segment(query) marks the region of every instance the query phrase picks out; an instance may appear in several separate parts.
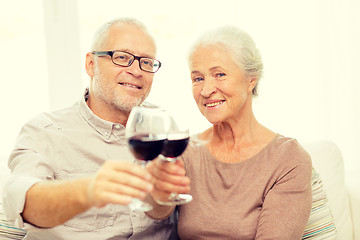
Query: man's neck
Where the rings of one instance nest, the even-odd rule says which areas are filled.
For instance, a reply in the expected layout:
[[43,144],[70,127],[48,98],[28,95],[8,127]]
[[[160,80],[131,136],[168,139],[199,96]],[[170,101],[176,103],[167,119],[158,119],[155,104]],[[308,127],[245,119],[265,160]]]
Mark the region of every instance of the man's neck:
[[88,106],[95,115],[102,119],[110,122],[122,124],[124,127],[126,124],[127,120],[130,113],[126,111],[121,110],[114,107],[112,108],[105,104],[106,106],[97,102],[91,101],[91,97],[90,94],[86,102]]

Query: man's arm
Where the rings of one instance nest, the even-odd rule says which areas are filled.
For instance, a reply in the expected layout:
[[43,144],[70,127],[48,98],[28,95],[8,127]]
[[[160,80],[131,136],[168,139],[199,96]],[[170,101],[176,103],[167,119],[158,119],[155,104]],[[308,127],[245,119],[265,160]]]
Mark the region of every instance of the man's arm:
[[39,227],[53,227],[62,224],[76,215],[87,210],[92,207],[103,207],[109,203],[125,205],[130,203],[133,197],[143,199],[153,188],[151,181],[152,177],[146,170],[141,167],[134,164],[115,161],[107,161],[95,175],[85,178],[74,180],[61,180],[45,181],[36,183],[27,191],[25,205],[22,215],[24,220]]

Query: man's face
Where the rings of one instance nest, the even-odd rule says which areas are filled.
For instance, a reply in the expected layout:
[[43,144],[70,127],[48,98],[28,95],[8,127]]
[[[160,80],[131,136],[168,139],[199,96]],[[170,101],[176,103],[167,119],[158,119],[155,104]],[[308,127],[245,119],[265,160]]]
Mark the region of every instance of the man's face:
[[[129,112],[133,107],[142,103],[149,94],[154,76],[154,73],[146,72],[140,69],[138,60],[134,61],[131,66],[127,67],[118,66],[113,63],[110,56],[97,57],[92,54],[87,54],[87,71],[89,76],[92,77],[90,84],[90,104],[91,108],[95,107],[98,113],[100,109],[102,113],[114,114],[114,111]],[[120,50],[128,52],[137,56],[155,58],[156,48],[152,38],[136,26],[124,24],[120,25],[115,24],[109,29],[108,37],[104,42],[102,49],[94,49],[97,51],[103,51]],[[106,116],[99,116],[109,120]]]

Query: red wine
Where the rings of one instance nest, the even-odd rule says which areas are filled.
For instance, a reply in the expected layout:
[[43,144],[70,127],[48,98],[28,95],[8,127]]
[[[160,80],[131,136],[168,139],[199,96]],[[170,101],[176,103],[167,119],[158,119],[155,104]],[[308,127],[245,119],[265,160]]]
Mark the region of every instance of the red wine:
[[170,139],[165,140],[164,146],[162,151],[161,154],[166,157],[170,158],[174,158],[180,156],[185,150],[187,146],[189,141],[189,137],[181,139],[174,139],[168,140]]
[[145,161],[149,161],[154,159],[161,153],[165,140],[166,139],[159,139],[149,138],[149,135],[145,134],[147,135],[137,135],[130,138],[129,139],[130,150],[137,159]]

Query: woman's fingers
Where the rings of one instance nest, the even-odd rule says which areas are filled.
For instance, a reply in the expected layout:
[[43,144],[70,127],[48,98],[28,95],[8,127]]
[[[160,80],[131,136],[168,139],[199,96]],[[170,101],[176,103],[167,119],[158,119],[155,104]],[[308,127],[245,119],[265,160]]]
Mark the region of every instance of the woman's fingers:
[[188,193],[190,190],[190,181],[186,176],[185,178],[181,183],[183,184],[176,184],[176,185],[169,182],[168,181],[156,180],[154,184],[154,189],[157,189],[155,190],[169,193],[175,192],[178,193]]
[[168,199],[171,193],[188,193],[190,190],[190,179],[185,175],[185,171],[184,166],[182,161],[178,163],[167,162],[160,159],[157,159],[148,164],[147,168],[154,178],[154,188],[151,194],[154,199],[158,200],[164,199]]

